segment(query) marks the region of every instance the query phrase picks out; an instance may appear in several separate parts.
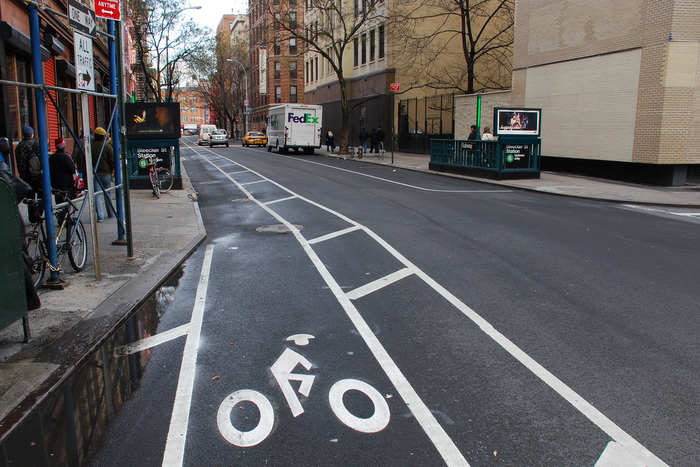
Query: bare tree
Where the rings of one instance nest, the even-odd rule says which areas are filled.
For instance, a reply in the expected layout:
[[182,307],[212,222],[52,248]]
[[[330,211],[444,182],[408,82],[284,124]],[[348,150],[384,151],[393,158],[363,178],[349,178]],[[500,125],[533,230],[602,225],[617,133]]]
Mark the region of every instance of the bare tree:
[[337,78],[340,91],[341,121],[341,130],[339,138],[341,152],[347,152],[350,115],[354,108],[385,94],[375,92],[370,95],[351,101],[349,86],[345,71],[346,54],[352,53],[354,43],[366,26],[386,19],[386,15],[380,13],[377,8],[376,1],[362,0],[355,0],[355,8],[347,8],[348,4],[342,0],[314,0],[309,2],[304,20],[295,16],[295,12],[287,10],[271,1],[268,4],[268,13],[273,19],[273,29],[268,36],[270,41],[277,42],[295,38],[300,46],[300,53],[315,52],[329,64]]
[[180,66],[192,60],[206,50],[208,42],[206,39],[210,32],[208,28],[201,28],[192,20],[183,21],[183,11],[196,8],[187,6],[185,0],[128,0],[128,6],[133,24],[132,36],[135,42],[136,60],[143,93],[146,100],[154,100],[158,102],[172,98],[174,90],[177,86],[182,72]]
[[400,12],[396,11],[394,32],[404,38],[404,51],[421,51],[413,54],[407,53],[399,54],[404,60],[402,69],[413,70],[413,80],[431,88],[468,93],[509,88],[512,69],[512,56],[514,13],[514,0],[406,0]]
[[236,117],[242,118],[245,112],[244,101],[245,97],[244,76],[244,70],[238,65],[227,60],[234,59],[245,65],[248,60],[248,50],[247,43],[239,42],[231,45],[227,34],[218,33],[214,46],[190,61],[190,68],[197,82],[201,93],[210,109],[216,113],[220,125],[231,129],[233,134]]

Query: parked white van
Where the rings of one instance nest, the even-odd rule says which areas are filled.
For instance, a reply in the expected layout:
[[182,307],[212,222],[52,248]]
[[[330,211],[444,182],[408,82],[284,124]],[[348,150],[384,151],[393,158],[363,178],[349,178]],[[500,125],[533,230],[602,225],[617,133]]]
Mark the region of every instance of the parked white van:
[[209,137],[212,132],[217,129],[215,125],[201,125],[199,131],[198,141],[198,145],[207,144],[209,143]]

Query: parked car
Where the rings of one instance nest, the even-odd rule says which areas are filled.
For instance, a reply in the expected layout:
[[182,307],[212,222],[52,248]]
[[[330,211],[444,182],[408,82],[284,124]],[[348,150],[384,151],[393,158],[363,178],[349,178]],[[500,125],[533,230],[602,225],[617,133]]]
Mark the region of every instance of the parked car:
[[261,132],[249,131],[243,138],[242,142],[243,146],[247,147],[251,145],[256,145],[263,146],[267,145],[268,140],[265,134]]
[[212,147],[215,145],[224,144],[229,148],[229,141],[228,136],[226,130],[220,129],[216,129],[211,132],[209,136],[209,146]]

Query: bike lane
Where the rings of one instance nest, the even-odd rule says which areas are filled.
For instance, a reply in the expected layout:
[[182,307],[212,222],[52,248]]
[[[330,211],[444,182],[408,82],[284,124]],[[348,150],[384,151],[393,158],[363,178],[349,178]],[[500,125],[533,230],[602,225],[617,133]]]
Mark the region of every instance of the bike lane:
[[[350,465],[437,465],[441,456],[448,465],[467,465],[467,460],[515,465],[564,465],[576,458],[576,465],[592,465],[611,439],[562,400],[534,374],[523,375],[522,360],[515,362],[488,336],[488,330],[464,319],[464,312],[420,275],[359,226],[302,200],[241,166],[218,158],[208,158],[231,181],[236,182],[242,196],[259,199],[259,204],[249,201],[236,206],[239,223],[234,233],[215,241],[213,272],[223,260],[220,288],[231,294],[237,282],[248,300],[232,295],[225,302],[249,304],[239,310],[216,309],[217,320],[208,335],[210,312],[205,313],[203,331],[206,348],[226,342],[225,325],[239,324],[235,334],[243,336],[243,348],[229,338],[230,349],[237,348],[219,372],[220,358],[210,358],[200,350],[195,398],[191,414],[212,419],[212,409],[231,413],[229,432],[223,417],[203,422],[206,431],[188,430],[186,465],[197,465],[203,456],[222,455],[221,460],[239,459],[243,464],[293,465],[335,463]],[[269,434],[239,435],[262,425],[251,400],[263,407],[268,399],[275,417]],[[241,381],[215,392],[203,403],[198,389],[221,383],[227,367]],[[366,382],[384,396],[391,416],[383,429],[382,410],[374,392],[356,383],[334,383],[348,379]],[[285,235],[274,234],[261,243],[255,225],[287,225],[293,231]],[[338,393],[347,388],[355,388],[343,399],[350,414],[337,415]],[[372,428],[353,423],[353,419],[370,418]],[[239,260],[242,264],[239,280],[231,280]],[[340,439],[356,440],[358,444],[342,444]],[[332,436],[339,425],[344,435]],[[207,443],[214,448],[199,452]],[[228,259],[227,251],[239,256]],[[263,439],[250,447],[251,440]],[[214,340],[217,331],[225,334]]]

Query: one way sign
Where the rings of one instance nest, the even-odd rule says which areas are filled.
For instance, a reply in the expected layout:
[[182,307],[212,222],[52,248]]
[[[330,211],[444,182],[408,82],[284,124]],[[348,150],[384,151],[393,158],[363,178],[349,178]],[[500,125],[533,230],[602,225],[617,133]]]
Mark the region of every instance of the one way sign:
[[96,28],[95,12],[87,7],[74,0],[68,0],[68,15],[70,28],[71,27],[80,31],[94,37]]

